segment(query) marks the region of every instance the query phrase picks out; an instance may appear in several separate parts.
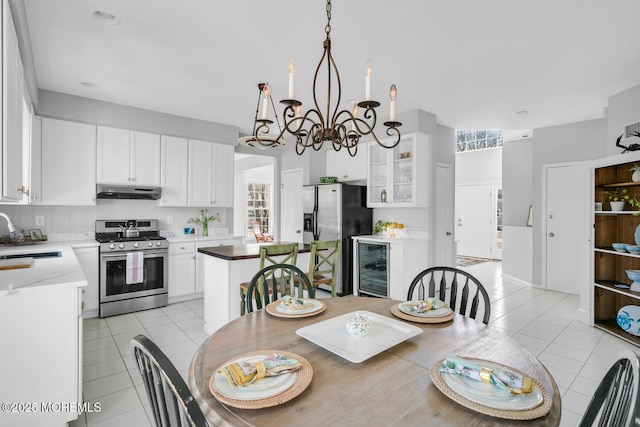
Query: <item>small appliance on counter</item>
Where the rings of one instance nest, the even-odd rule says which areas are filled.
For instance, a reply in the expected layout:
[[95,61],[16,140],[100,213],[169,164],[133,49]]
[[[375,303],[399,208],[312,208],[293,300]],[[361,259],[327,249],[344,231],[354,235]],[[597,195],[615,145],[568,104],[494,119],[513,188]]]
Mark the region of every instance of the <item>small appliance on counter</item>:
[[99,316],[104,317],[165,306],[168,304],[168,242],[165,237],[160,236],[159,221],[155,219],[143,220],[96,220],[95,237],[100,244],[99,251]]

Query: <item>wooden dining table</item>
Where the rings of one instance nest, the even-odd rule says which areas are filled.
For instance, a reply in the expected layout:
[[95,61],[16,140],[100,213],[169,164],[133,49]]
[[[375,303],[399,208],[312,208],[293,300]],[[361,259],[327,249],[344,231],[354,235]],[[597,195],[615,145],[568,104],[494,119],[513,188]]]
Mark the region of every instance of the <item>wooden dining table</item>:
[[[408,322],[424,331],[359,363],[354,363],[296,334],[296,330],[351,312],[367,311],[398,320],[389,310],[399,301],[348,296],[340,298],[323,299],[327,309],[315,316],[300,318],[285,318],[273,316],[264,309],[243,316],[230,322],[208,338],[200,347],[192,361],[189,372],[189,387],[211,425],[254,426],[505,426],[558,426],[561,414],[561,399],[556,383],[541,363],[529,352],[504,332],[473,319],[456,314],[450,322],[429,324]],[[548,391],[552,404],[548,415],[532,420],[509,420],[483,414],[461,405],[441,392],[432,381],[430,373],[431,366],[452,354],[488,360],[514,368],[530,376]],[[273,407],[257,409],[241,409],[223,404],[216,399],[209,388],[209,380],[220,366],[241,355],[257,351],[273,349],[297,354],[306,359],[313,369],[313,377],[308,387],[292,400]]]

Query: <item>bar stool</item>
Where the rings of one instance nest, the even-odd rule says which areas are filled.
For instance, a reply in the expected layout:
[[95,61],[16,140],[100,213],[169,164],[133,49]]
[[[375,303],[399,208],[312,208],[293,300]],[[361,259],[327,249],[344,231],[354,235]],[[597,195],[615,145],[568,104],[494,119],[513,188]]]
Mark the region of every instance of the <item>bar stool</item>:
[[327,284],[331,286],[332,297],[336,297],[336,282],[337,268],[339,260],[340,244],[340,240],[329,240],[325,241],[312,241],[310,245],[311,249],[310,256],[310,263],[308,273],[309,280],[316,289],[320,285]]

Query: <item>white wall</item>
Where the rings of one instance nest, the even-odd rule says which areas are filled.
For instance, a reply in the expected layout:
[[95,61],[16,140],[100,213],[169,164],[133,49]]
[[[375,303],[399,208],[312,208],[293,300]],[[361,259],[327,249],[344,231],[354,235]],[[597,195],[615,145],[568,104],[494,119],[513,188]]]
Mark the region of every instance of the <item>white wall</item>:
[[[611,155],[620,154],[623,149],[615,146],[615,141],[623,132],[624,126],[640,121],[640,84],[610,97],[608,101],[608,119],[606,143],[607,151],[607,155]],[[640,144],[640,138],[634,138],[633,143]],[[622,143],[627,146],[629,143]]]
[[502,182],[502,148],[491,148],[493,149],[478,150],[456,153],[455,158],[455,181],[456,185],[469,185],[498,184]]

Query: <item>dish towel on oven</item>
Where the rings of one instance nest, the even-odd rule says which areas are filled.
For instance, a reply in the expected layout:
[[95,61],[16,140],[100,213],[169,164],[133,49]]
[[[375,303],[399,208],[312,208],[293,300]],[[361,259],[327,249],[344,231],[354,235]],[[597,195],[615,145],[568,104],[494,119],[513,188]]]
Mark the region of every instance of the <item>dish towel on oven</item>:
[[133,284],[142,283],[144,278],[143,269],[144,257],[143,252],[128,252],[126,262],[126,284]]
[[491,369],[483,367],[466,359],[455,355],[450,355],[442,362],[439,371],[464,376],[477,381],[492,384],[498,388],[507,391],[512,394],[530,393],[534,388],[534,383],[532,379],[526,376],[504,369]]

